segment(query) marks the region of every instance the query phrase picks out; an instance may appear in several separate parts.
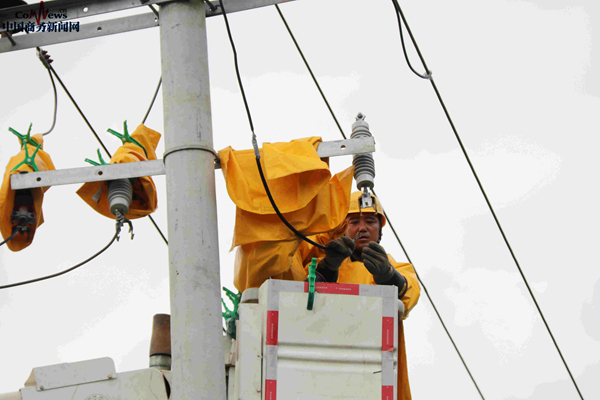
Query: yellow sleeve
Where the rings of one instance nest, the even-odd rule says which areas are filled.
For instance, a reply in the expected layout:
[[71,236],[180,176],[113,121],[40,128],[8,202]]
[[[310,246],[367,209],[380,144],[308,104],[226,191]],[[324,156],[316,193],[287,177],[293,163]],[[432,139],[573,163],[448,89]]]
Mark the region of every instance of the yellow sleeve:
[[409,263],[399,263],[394,260],[392,256],[388,254],[388,258],[394,267],[407,281],[407,287],[405,292],[401,299],[404,304],[405,311],[404,314],[403,319],[407,318],[410,312],[416,305],[419,299],[421,289],[413,266]]

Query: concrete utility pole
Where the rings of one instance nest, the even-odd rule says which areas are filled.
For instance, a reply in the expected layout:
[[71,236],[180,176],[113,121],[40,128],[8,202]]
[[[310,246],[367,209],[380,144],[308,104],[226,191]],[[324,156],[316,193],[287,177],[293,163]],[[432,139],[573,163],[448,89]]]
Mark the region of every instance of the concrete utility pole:
[[208,63],[205,8],[202,0],[192,0],[188,2],[173,3],[162,6],[160,10],[160,30],[163,88],[165,159],[167,182],[172,353],[173,399],[197,399],[226,400],[226,393],[223,360],[220,283],[214,164]]

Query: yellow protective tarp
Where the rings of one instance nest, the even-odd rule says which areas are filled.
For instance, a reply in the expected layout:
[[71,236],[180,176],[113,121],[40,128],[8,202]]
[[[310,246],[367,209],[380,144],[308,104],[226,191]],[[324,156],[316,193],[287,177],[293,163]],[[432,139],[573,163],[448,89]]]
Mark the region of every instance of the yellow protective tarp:
[[[219,151],[222,171],[225,177],[229,196],[236,205],[236,218],[232,248],[238,246],[235,265],[234,284],[241,292],[250,287],[258,287],[268,278],[306,280],[305,268],[295,255],[301,240],[279,219],[270,203],[260,178],[253,150],[236,151],[229,147]],[[261,150],[261,162],[269,188],[278,207],[288,222],[299,231],[306,235],[331,231],[343,224],[348,211],[353,173],[353,166],[332,177],[327,164],[319,158],[316,149],[322,139],[315,137],[285,143],[264,144]]]
[[[25,148],[22,148],[20,152],[10,159],[5,171],[3,181],[0,190],[0,231],[4,239],[8,238],[12,233],[11,213],[13,212],[16,191],[11,189],[10,184],[10,175],[25,172],[34,172],[33,168],[26,164],[23,164],[13,171],[11,171],[14,167],[23,161],[25,157]],[[11,251],[19,251],[25,248],[31,244],[37,228],[44,222],[42,210],[42,205],[44,194],[50,187],[39,188],[29,189],[33,199],[33,211],[36,216],[36,220],[29,233],[29,242],[27,239],[27,234],[20,234],[5,244]],[[43,137],[40,133],[32,136],[35,141],[42,146],[36,155],[34,161],[39,171],[45,171],[56,170],[49,155],[43,149]],[[27,143],[27,151],[30,156],[35,152],[36,146]]]
[[[153,160],[157,159],[155,152],[156,148],[161,137],[160,133],[140,124],[130,136],[140,143],[144,148],[143,149],[133,143],[125,143],[117,150],[110,160],[110,164],[115,164],[142,161]],[[156,188],[151,177],[141,177],[134,180],[133,185],[133,200],[125,217],[129,219],[135,219],[147,216],[155,211],[157,207],[157,199]],[[108,200],[108,184],[105,182],[89,182],[81,186],[77,193],[89,206],[99,213],[114,220],[115,216],[110,211]],[[147,158],[144,150],[145,149],[147,153]]]
[[[298,210],[307,205],[317,194],[329,180],[331,176],[328,165],[319,158],[316,149],[321,140],[318,136],[281,143],[265,143],[260,151],[261,157],[261,164],[267,180],[272,195],[281,213],[285,213]],[[256,163],[254,150],[235,151],[231,146],[219,151],[221,167],[226,183],[229,196],[239,209],[258,214],[274,214],[273,209],[263,186]]]

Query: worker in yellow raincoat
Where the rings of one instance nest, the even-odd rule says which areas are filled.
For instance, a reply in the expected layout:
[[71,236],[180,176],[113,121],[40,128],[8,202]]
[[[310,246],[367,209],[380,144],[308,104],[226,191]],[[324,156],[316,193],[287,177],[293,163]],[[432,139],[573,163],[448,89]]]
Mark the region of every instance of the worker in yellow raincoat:
[[362,192],[355,192],[351,194],[349,211],[343,226],[335,232],[318,235],[311,238],[321,244],[326,244],[326,251],[321,250],[305,242],[301,244],[296,256],[307,266],[312,257],[318,257],[316,282],[329,282],[380,285],[394,285],[398,287],[399,298],[404,304],[404,316],[399,322],[399,348],[398,379],[398,400],[404,400],[411,399],[410,389],[408,379],[403,324],[402,320],[406,319],[413,307],[417,304],[420,294],[420,287],[413,266],[408,263],[398,263],[385,250],[379,243],[382,236],[382,229],[386,222],[382,206],[374,195],[374,207],[359,209],[358,202]]

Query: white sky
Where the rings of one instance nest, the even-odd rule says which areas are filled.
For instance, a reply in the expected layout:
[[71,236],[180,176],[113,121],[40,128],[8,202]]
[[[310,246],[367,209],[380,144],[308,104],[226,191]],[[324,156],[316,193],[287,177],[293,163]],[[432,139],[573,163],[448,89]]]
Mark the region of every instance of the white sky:
[[[599,241],[597,129],[600,81],[593,72],[600,62],[600,47],[592,40],[598,36],[600,6],[591,0],[465,1],[402,2],[403,9],[503,227],[582,392],[587,399],[600,397],[600,271],[595,250]],[[376,140],[376,190],[486,399],[575,399],[576,392],[506,248],[429,83],[411,74],[402,56],[392,4],[390,0],[300,0],[280,6],[347,135],[358,111],[365,113]],[[120,372],[147,367],[152,315],[169,312],[167,248],[149,220],[134,220],[136,238],[131,242],[127,235],[96,260],[65,276],[36,284],[0,291],[0,393],[19,390],[33,367],[110,356]],[[229,15],[241,70],[259,142],[274,142],[315,135],[334,141],[341,137],[293,45],[274,7]],[[107,127],[120,131],[126,118],[132,131],[143,118],[160,75],[159,28],[47,47],[55,68],[107,146],[113,152],[121,143],[105,131]],[[113,235],[114,223],[92,211],[75,193],[79,185],[50,188],[44,202],[45,221],[30,247],[16,254],[0,247],[0,285],[54,273],[78,263],[101,249]],[[405,324],[411,386],[414,398],[480,399],[428,301],[424,295]],[[35,131],[45,131],[51,122],[52,93],[48,75],[31,50],[1,55],[0,162],[4,165],[19,149],[16,138],[7,131],[9,126],[24,133],[31,121]],[[251,148],[250,133],[235,77],[232,54],[221,16],[208,21],[214,147]],[[57,126],[44,143],[57,168],[82,167],[84,158],[94,158],[98,144],[60,87]],[[216,171],[222,285],[232,288],[233,253],[229,251],[235,210],[226,192],[221,171]],[[163,232],[167,232],[165,177],[154,177],[159,193],[159,210],[153,215]],[[162,133],[162,99],[160,95],[146,124]],[[384,230],[383,246],[398,260],[405,259],[390,230]],[[332,171],[337,172],[351,164],[350,156],[332,160]],[[415,68],[422,70],[414,52],[410,51]],[[162,158],[165,143],[161,140],[157,153]]]

